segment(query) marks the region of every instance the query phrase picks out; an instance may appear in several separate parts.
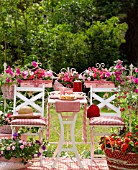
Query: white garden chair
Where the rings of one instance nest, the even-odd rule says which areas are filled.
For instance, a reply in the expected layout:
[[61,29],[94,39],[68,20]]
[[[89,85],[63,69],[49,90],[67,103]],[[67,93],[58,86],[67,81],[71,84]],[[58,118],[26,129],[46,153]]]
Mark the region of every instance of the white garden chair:
[[[95,154],[94,153],[95,148],[94,146],[95,144],[94,137],[97,136],[109,135],[110,130],[107,131],[107,130],[104,129],[102,133],[99,133],[95,132],[95,131],[97,127],[101,129],[101,128],[118,127],[122,127],[125,125],[124,121],[121,117],[121,115],[120,108],[114,105],[113,101],[115,100],[116,96],[115,92],[119,91],[118,90],[117,88],[93,88],[91,85],[90,87],[90,104],[94,104],[93,103],[96,99],[98,102],[97,106],[99,107],[100,111],[100,117],[92,117],[89,119],[90,133],[91,151],[91,162],[92,164],[92,159],[97,156],[99,157],[99,155]],[[106,105],[106,109],[110,109],[109,113],[106,113],[102,112],[102,108],[105,107]],[[106,98],[104,98],[105,96],[104,94],[103,97],[101,97],[101,92],[103,95],[103,93],[105,94],[106,92]]]
[[[36,135],[38,136],[40,141],[42,141],[44,136],[43,134],[45,129],[46,129],[46,121],[44,117],[44,99],[45,91],[44,86],[40,87],[16,87],[15,85],[14,90],[14,99],[13,114],[13,118],[15,118],[11,121],[12,135],[15,131],[17,126],[18,127],[24,127],[28,128],[37,127],[39,128],[38,133],[29,133],[26,135]],[[31,106],[33,110],[33,113],[28,115],[20,115],[18,114],[18,110],[25,106]],[[43,165],[42,154],[40,157],[40,162],[41,166]]]

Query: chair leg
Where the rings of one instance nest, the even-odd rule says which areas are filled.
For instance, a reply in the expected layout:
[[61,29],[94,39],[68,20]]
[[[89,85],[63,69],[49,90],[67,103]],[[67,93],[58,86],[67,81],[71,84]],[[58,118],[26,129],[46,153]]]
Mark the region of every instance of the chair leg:
[[12,137],[13,139],[13,134],[16,133],[16,128],[13,126],[11,126],[12,133]]
[[90,164],[92,167],[92,163],[94,156],[94,127],[90,127]]
[[[38,133],[40,142],[43,142],[43,133],[44,129],[40,128]],[[40,166],[43,166],[43,151],[42,149],[42,153],[40,157]]]

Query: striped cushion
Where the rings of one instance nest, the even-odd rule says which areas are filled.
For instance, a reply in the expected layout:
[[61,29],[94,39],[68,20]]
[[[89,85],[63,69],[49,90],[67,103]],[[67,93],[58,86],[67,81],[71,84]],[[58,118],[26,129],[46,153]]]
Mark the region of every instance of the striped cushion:
[[46,125],[46,120],[42,119],[15,119],[11,121],[11,125]]
[[123,118],[112,116],[101,116],[99,117],[91,117],[89,120],[89,125],[115,125],[113,126],[117,125],[124,126],[125,124]]

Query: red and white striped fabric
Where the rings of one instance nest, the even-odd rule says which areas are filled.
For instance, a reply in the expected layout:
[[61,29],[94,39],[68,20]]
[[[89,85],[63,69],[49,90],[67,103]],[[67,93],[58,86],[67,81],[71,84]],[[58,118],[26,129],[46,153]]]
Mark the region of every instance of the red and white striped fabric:
[[110,116],[101,116],[99,117],[91,117],[89,120],[89,125],[119,125],[124,126],[125,124],[123,120],[124,119],[120,117]]
[[64,102],[66,101],[62,101],[58,100],[60,101],[57,100],[55,103],[57,113],[58,112],[79,112],[80,110],[80,102],[78,101],[68,101]]
[[11,121],[11,124],[14,125],[46,125],[46,120],[42,119],[15,119]]

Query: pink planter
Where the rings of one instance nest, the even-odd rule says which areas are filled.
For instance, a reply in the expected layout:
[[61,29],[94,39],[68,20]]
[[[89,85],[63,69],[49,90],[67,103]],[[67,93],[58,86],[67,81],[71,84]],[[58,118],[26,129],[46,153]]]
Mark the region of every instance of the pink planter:
[[39,87],[43,85],[47,88],[51,88],[52,86],[52,80],[45,80],[37,79],[35,80],[22,80],[22,82],[20,84],[21,87],[24,87],[22,86],[27,87],[27,86],[30,87]]
[[114,88],[115,86],[114,82],[110,81],[102,80],[96,80],[92,81],[85,81],[84,84],[86,87],[86,88],[90,88],[91,84],[93,88]]
[[3,84],[1,88],[3,94],[3,98],[8,99],[13,99],[14,97],[14,85],[16,84],[9,85],[11,84],[6,83],[8,84]]
[[2,125],[4,126],[0,126],[0,133],[3,134],[12,134],[12,131],[10,125]]

